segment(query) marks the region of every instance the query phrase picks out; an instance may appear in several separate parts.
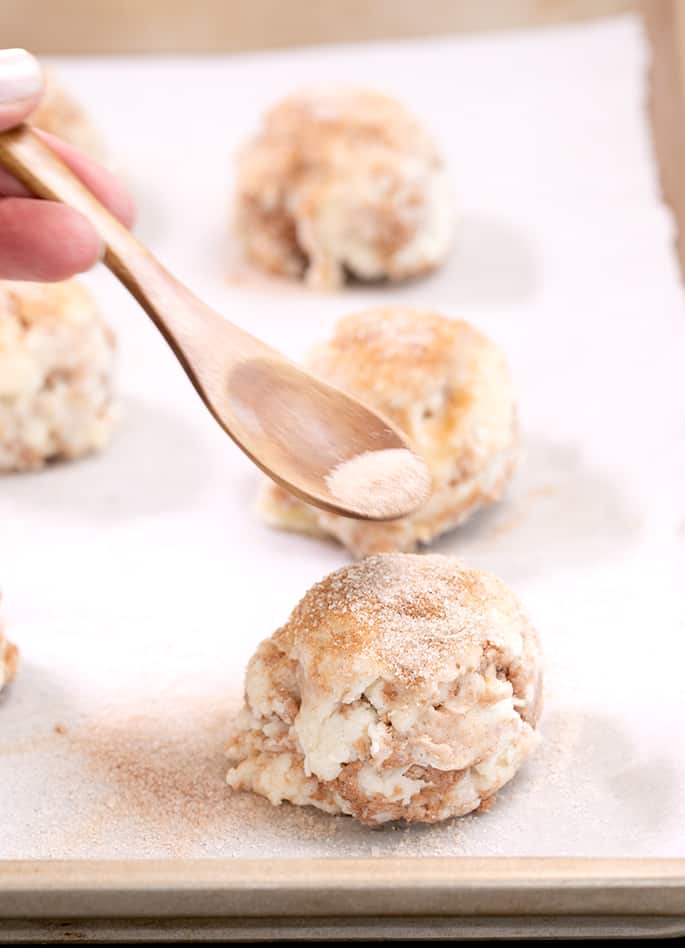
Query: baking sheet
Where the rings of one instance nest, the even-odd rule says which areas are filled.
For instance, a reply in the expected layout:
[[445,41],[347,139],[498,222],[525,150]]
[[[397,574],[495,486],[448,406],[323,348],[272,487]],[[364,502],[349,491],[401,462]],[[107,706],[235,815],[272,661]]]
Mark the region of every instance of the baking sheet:
[[[500,574],[519,593],[541,632],[548,665],[543,747],[487,813],[432,827],[363,828],[349,820],[230,793],[223,783],[222,743],[240,696],[243,668],[258,641],[273,632],[308,586],[348,557],[332,544],[268,530],[251,511],[257,474],[206,413],[148,319],[103,270],[87,277],[119,337],[124,421],[111,449],[98,458],[0,482],[0,576],[8,636],[22,649],[19,677],[0,698],[0,858],[386,855],[685,856],[685,765],[681,748],[685,611],[681,595],[685,516],[685,416],[680,391],[685,352],[683,296],[672,251],[672,223],[661,202],[644,114],[646,46],[637,20],[623,20],[516,34],[203,59],[60,60],[57,64],[105,129],[140,204],[139,234],[210,304],[294,357],[328,334],[339,315],[374,303],[410,303],[470,319],[507,351],[518,387],[526,453],[508,500],[433,546]],[[239,261],[227,230],[233,153],[273,98],[305,82],[331,79],[367,82],[399,95],[435,130],[453,169],[460,210],[459,240],[447,267],[427,280],[396,288],[353,288],[340,295],[322,295],[253,273]]]

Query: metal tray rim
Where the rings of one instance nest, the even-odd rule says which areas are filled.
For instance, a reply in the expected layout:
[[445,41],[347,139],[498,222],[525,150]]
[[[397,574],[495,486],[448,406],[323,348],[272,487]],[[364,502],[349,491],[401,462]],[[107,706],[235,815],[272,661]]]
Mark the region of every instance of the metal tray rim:
[[589,916],[633,916],[674,918],[685,917],[685,859],[508,858],[328,858],[310,859],[0,861],[0,919],[119,918],[318,918],[398,917]]

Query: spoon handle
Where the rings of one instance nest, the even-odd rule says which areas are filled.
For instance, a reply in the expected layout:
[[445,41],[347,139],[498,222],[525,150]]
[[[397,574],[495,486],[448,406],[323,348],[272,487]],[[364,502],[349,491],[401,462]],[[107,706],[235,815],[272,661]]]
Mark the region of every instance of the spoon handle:
[[105,248],[104,263],[137,300],[164,336],[185,368],[189,372],[181,344],[194,328],[184,316],[198,302],[189,290],[171,275],[162,265],[97,199],[30,127],[24,124],[0,134],[0,163],[30,191],[37,196],[66,204],[78,211],[91,223],[103,241]]
[[0,163],[38,197],[59,201],[79,211],[94,227],[105,245],[104,263],[138,301],[169,344],[204,403],[223,429],[264,472],[305,501],[334,512],[363,519],[390,519],[410,511],[427,498],[430,479],[426,468],[424,496],[410,497],[412,506],[399,502],[379,516],[353,500],[331,494],[326,476],[342,461],[372,452],[399,451],[412,458],[406,437],[382,417],[362,403],[294,365],[265,344],[213,311],[176,280],[127,229],[120,224],[30,128],[22,125],[0,134]]

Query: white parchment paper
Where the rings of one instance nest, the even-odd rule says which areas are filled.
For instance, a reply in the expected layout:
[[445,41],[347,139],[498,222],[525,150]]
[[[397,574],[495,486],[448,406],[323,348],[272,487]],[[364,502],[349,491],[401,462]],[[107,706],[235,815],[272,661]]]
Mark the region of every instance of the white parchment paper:
[[[297,358],[344,313],[379,302],[413,303],[472,320],[507,351],[518,386],[526,454],[508,500],[435,545],[499,574],[518,591],[541,631],[548,667],[543,748],[488,812],[436,827],[365,829],[350,821],[228,793],[221,750],[229,717],[240,701],[243,668],[258,641],[274,631],[309,585],[348,558],[333,544],[270,531],[251,512],[256,476],[251,466],[211,420],[147,318],[104,270],[87,277],[120,339],[120,383],[125,419],[111,448],[99,458],[0,481],[0,581],[7,634],[22,650],[18,679],[0,698],[0,858],[393,854],[685,856],[683,543],[685,309],[672,248],[672,222],[661,202],[645,116],[646,46],[637,20],[625,19],[527,33],[204,59],[62,60],[58,65],[103,128],[140,204],[139,233],[179,275],[225,315]],[[320,295],[254,274],[238,262],[228,231],[232,154],[269,103],[300,83],[333,79],[373,84],[401,96],[437,134],[452,167],[460,212],[459,239],[447,266],[431,278],[396,288],[354,288],[338,295]]]

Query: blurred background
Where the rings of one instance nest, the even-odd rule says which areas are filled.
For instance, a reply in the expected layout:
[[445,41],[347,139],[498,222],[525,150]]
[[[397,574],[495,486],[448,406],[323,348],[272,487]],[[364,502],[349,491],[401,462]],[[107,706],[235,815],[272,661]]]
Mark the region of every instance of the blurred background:
[[391,0],[267,0],[65,0],[2,0],[2,46],[24,46],[38,53],[127,53],[220,52],[322,43],[419,36],[543,25],[610,15],[635,8],[640,0]]
[[[61,55],[222,53],[332,43],[343,43],[537,27],[601,18],[632,11],[642,14],[646,24],[652,50],[649,110],[664,194],[679,223],[681,235],[685,230],[685,185],[681,171],[685,158],[685,0],[391,0],[227,0],[4,0],[0,2],[3,47],[23,46],[40,55]],[[685,239],[679,239],[677,249],[685,273]]]

